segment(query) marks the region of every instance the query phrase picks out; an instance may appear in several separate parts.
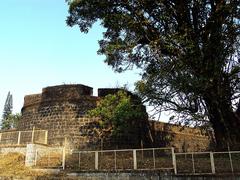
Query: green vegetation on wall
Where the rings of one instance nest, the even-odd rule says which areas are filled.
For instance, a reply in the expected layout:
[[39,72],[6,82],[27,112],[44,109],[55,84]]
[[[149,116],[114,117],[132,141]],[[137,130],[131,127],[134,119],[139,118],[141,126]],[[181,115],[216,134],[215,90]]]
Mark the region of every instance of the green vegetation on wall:
[[137,119],[142,119],[142,118],[147,115],[142,111],[142,106],[139,104],[135,104],[127,93],[123,91],[119,91],[115,94],[110,94],[106,96],[102,99],[100,101],[95,109],[89,111],[88,114],[91,117],[98,117],[100,118],[99,125],[101,129],[107,129],[111,130],[111,135],[115,137],[126,135],[133,131],[137,127],[135,123]]

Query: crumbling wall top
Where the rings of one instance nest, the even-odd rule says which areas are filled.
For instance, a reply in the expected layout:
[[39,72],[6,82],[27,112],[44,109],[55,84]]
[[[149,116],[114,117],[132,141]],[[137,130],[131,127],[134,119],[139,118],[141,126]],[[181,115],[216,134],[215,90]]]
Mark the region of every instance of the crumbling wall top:
[[77,85],[64,85],[54,86],[43,88],[42,93],[42,97],[48,99],[53,99],[65,97],[71,97],[86,96],[92,96],[93,94],[93,88],[91,87],[79,84],[75,84]]
[[42,98],[42,94],[33,94],[31,95],[26,95],[24,98],[24,106],[23,107],[29,106],[29,105],[37,103],[40,103]]
[[74,100],[78,101],[77,100],[89,98],[87,99],[91,100],[96,101],[96,97],[93,97],[93,88],[91,87],[79,84],[75,85],[65,85],[53,86],[47,87],[42,89],[42,93],[41,94],[37,94],[27,95],[24,97],[24,107],[28,106],[45,102],[51,102],[60,101],[65,100],[63,101]]
[[71,85],[66,85],[50,86],[42,89],[42,93],[41,94],[37,94],[27,95],[24,97],[24,104],[23,108],[33,105],[38,105],[44,103],[51,103],[63,101],[79,101],[83,102],[84,100],[91,101],[95,101],[100,100],[98,99],[106,96],[106,95],[113,94],[117,93],[120,89],[124,91],[134,99],[139,101],[139,97],[133,94],[129,91],[125,90],[121,88],[99,88],[98,91],[98,97],[94,97],[93,94],[93,88],[91,87],[80,84],[69,84]]

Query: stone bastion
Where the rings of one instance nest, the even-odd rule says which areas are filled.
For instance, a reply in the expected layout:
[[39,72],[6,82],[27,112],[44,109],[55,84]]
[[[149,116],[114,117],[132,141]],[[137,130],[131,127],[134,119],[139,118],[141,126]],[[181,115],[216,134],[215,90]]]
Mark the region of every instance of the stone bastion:
[[[83,85],[77,84],[79,85],[63,85],[43,88],[41,94],[25,95],[22,111],[22,117],[18,125],[18,130],[29,130],[34,128],[48,130],[48,143],[54,145],[62,145],[66,136],[69,145],[75,148],[88,149],[96,149],[103,148],[132,147],[136,147],[140,140],[139,134],[141,130],[134,132],[128,137],[123,139],[112,139],[109,137],[99,139],[96,129],[98,128],[98,118],[88,118],[85,116],[88,111],[96,107],[98,101],[103,97],[109,94],[114,94],[121,89],[106,88],[98,89],[98,96],[93,96],[93,88]],[[131,96],[135,98],[134,95]]]
[[[93,88],[85,85],[78,84],[76,85],[62,85],[43,88],[41,94],[25,95],[22,111],[22,117],[18,125],[18,130],[30,130],[34,128],[48,130],[48,143],[52,145],[63,145],[64,139],[66,139],[70,147],[84,149],[104,149],[127,148],[138,148],[142,146],[149,146],[150,143],[148,136],[151,136],[152,141],[151,146],[159,147],[164,146],[173,146],[180,150],[178,151],[193,150],[203,150],[209,148],[209,136],[198,129],[178,127],[174,125],[153,121],[149,121],[146,119],[138,120],[138,129],[123,139],[114,139],[114,140],[107,136],[104,139],[99,137],[95,130],[99,128],[97,122],[100,121],[96,118],[88,118],[85,116],[88,110],[90,110],[96,107],[99,100],[106,95],[116,93],[119,89],[103,88],[98,90],[98,96],[93,96]],[[128,92],[134,99],[139,98],[129,92]],[[143,105],[143,111],[147,111]]]

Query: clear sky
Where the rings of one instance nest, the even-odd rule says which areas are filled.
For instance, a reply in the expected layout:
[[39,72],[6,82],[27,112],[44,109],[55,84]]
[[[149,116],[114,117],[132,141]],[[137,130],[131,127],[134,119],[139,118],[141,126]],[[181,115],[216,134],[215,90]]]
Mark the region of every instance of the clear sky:
[[0,3],[0,24],[1,22],[0,32],[0,114],[2,112],[6,97],[9,90],[13,95],[13,100],[14,112],[20,112],[23,103],[24,95],[38,93],[40,93],[43,87],[71,83],[79,83],[94,87],[96,93],[96,88],[101,87],[114,87],[118,85],[129,84],[131,90],[133,89],[134,82],[140,78],[136,71],[130,71],[123,74],[114,73],[111,68],[104,64],[104,56],[97,55],[98,45],[98,40],[101,39],[103,30],[99,25],[95,25],[88,34],[82,34],[77,27],[73,28],[68,27],[65,22],[68,11],[68,7],[64,0],[2,0]]

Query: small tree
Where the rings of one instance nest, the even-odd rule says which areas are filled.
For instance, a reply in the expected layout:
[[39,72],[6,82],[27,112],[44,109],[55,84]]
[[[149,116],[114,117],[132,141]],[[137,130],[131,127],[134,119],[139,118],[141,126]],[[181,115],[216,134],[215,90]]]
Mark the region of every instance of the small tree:
[[3,111],[1,126],[1,129],[9,129],[10,127],[9,128],[7,120],[9,116],[10,115],[12,114],[13,102],[12,94],[9,91],[5,102],[5,103]]
[[2,129],[6,129],[4,130],[9,129],[16,128],[21,117],[21,114],[17,113],[15,114],[9,114],[6,119],[2,122]]
[[115,94],[110,94],[104,97],[99,103],[95,109],[89,111],[88,114],[91,117],[98,117],[100,118],[99,125],[101,129],[111,129],[111,135],[115,137],[124,136],[128,134],[135,129],[136,129],[136,123],[134,126],[134,120],[138,119],[142,119],[142,118],[147,115],[142,111],[142,107],[141,105],[137,105],[133,103],[130,96],[128,96],[126,92],[122,91],[119,91]]

